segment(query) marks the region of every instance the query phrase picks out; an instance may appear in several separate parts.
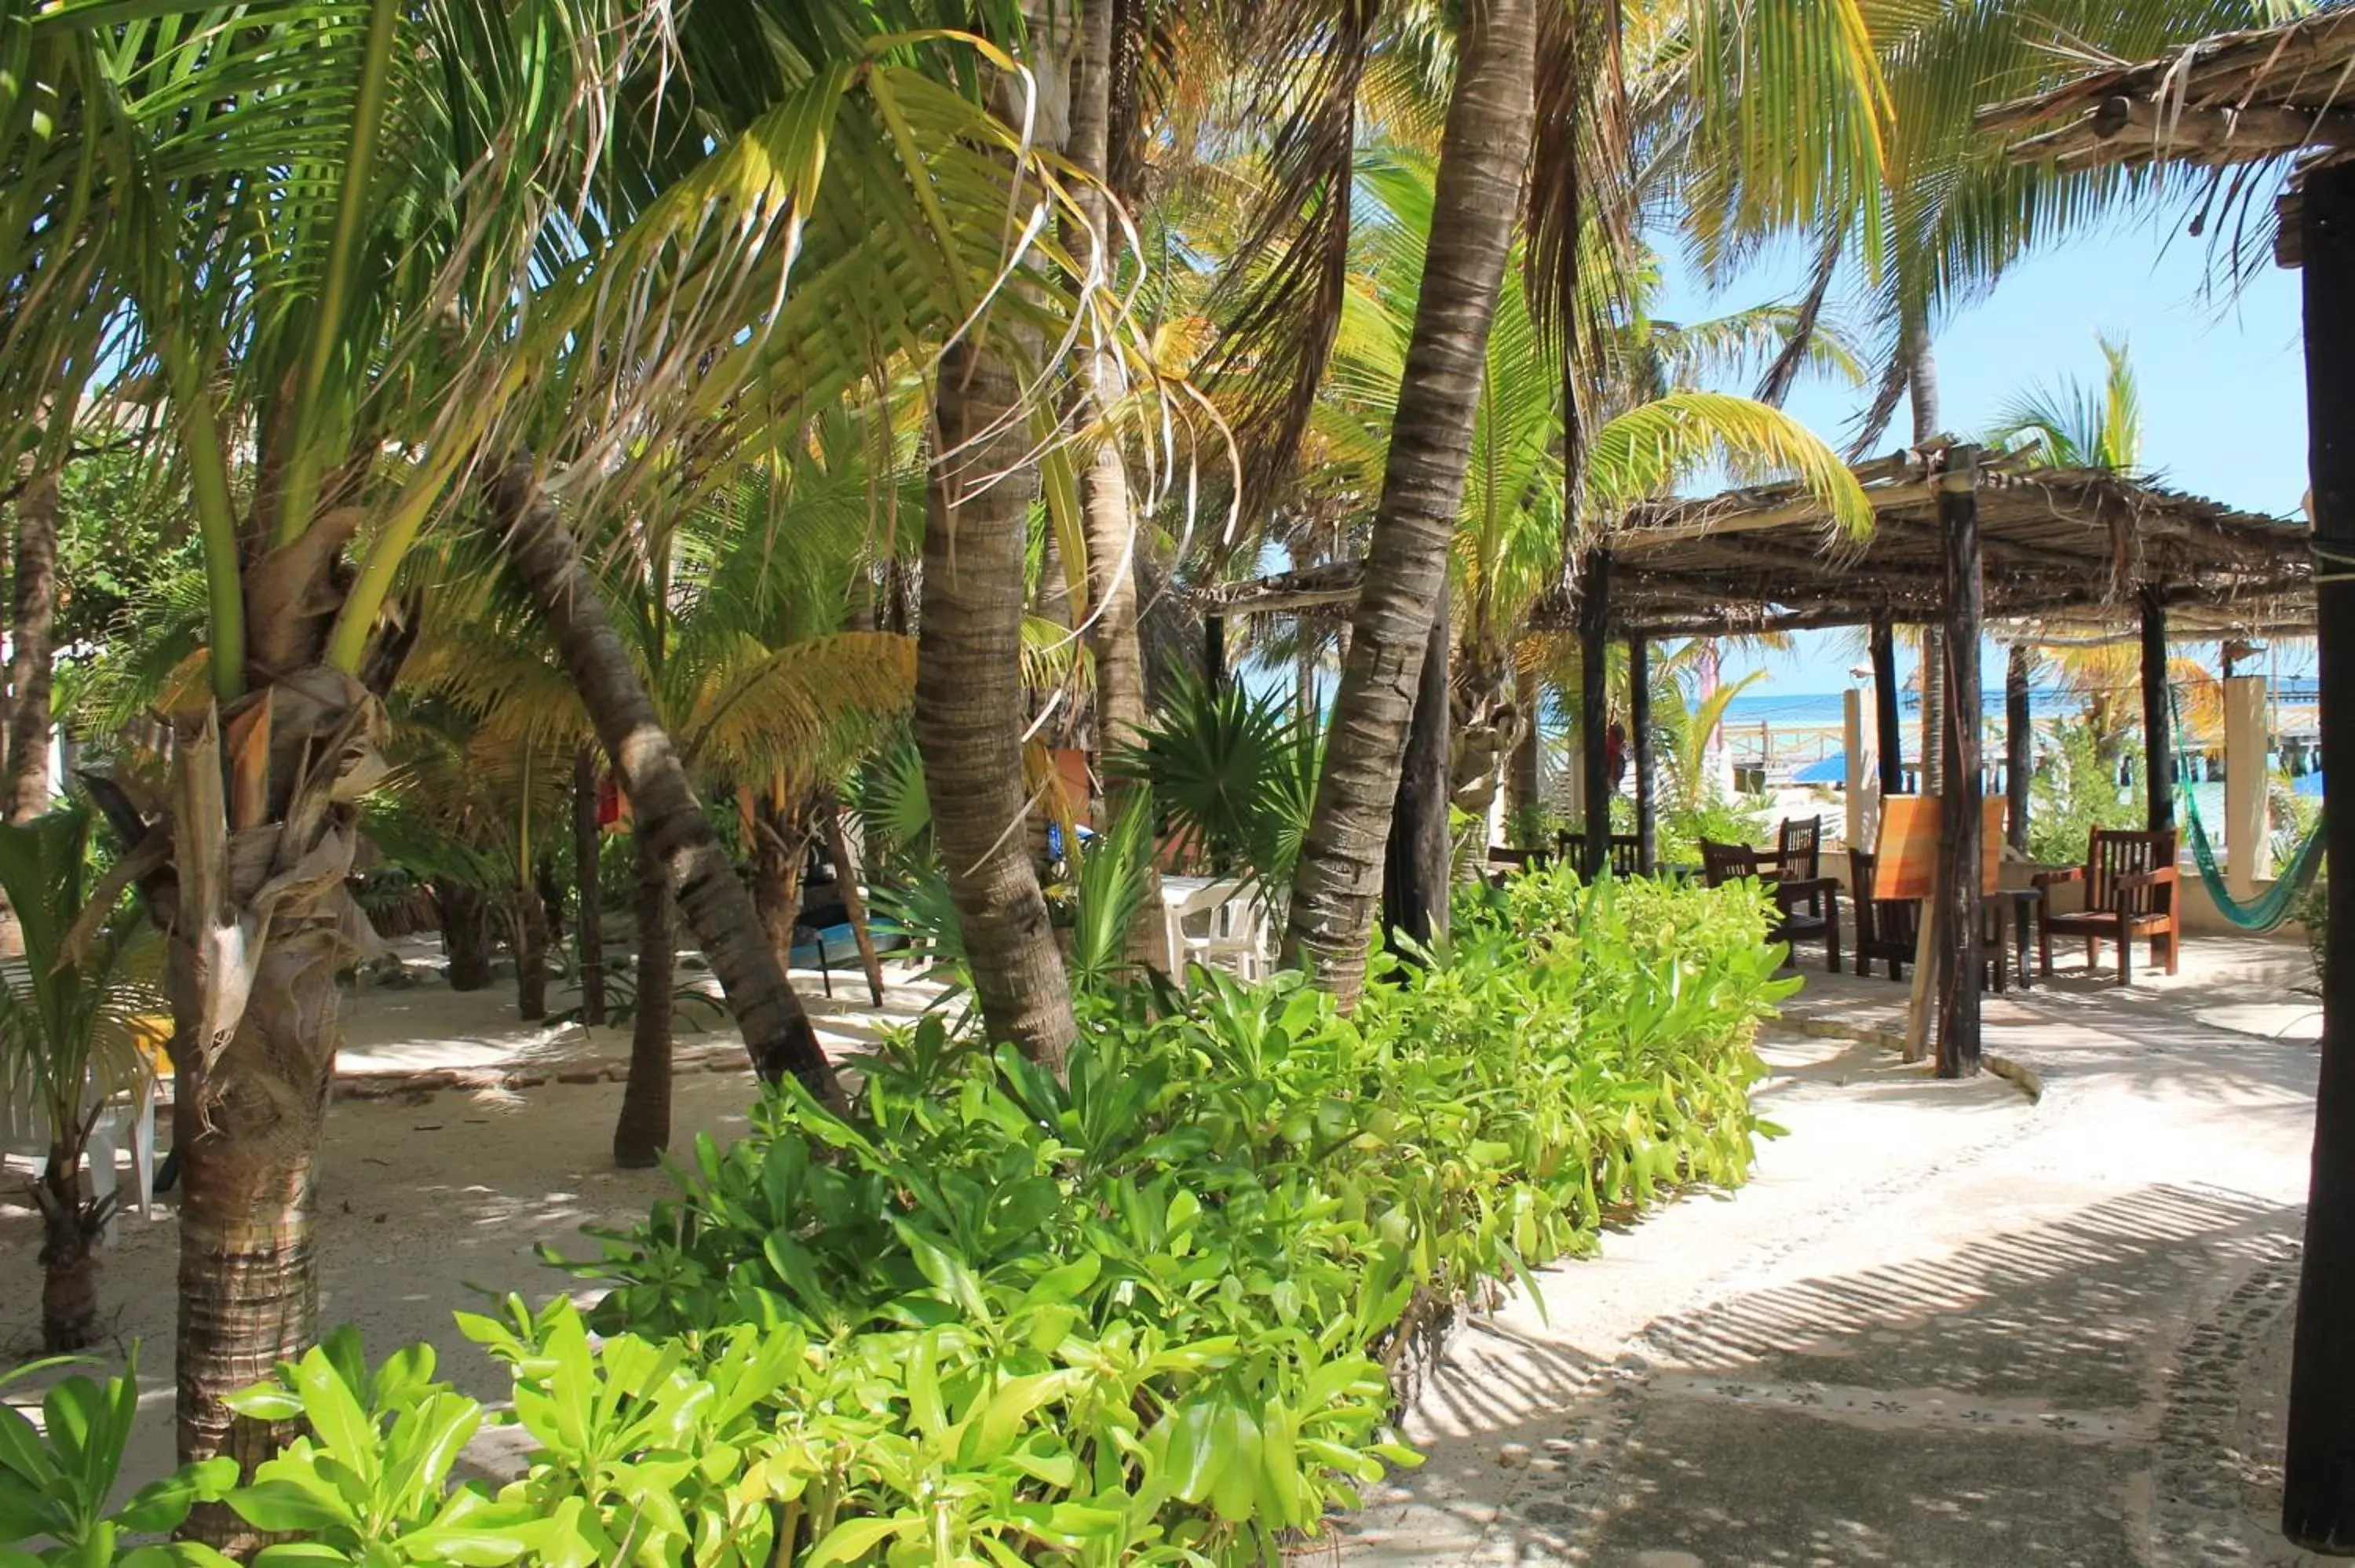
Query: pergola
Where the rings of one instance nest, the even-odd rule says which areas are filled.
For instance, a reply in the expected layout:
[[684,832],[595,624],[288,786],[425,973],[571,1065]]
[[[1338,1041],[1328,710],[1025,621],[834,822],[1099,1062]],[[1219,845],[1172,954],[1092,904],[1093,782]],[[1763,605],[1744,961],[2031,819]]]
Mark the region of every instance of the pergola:
[[[1577,630],[1591,641],[1625,641],[1639,667],[1656,639],[1870,626],[1878,701],[1876,729],[1883,794],[1901,791],[1903,774],[1891,629],[1947,620],[1950,539],[1938,498],[1954,448],[1898,452],[1852,470],[1875,514],[1870,535],[1849,538],[1823,503],[1796,483],[1739,488],[1710,498],[1646,504],[1602,535],[1583,558],[1575,585],[1537,605],[1530,620],[1536,630]],[[2144,699],[2152,827],[2172,823],[2172,768],[2165,647],[2171,635],[2232,640],[2313,633],[2311,535],[2304,524],[2245,513],[2109,471],[2035,467],[2020,455],[1994,455],[1970,463],[1981,622],[2017,641],[2139,636],[2145,645]],[[1361,567],[1350,561],[1210,588],[1199,596],[1219,616],[1313,609],[1353,600]],[[1649,865],[1654,831],[1649,725],[1640,714],[1632,728],[1640,861]],[[1604,717],[1599,698],[1584,705],[1590,799],[1600,799]],[[2014,787],[2025,784],[2026,715],[2014,713]]]
[[[2335,9],[2275,27],[2218,36],[2158,59],[2099,68],[2044,94],[1982,110],[1981,127],[2012,136],[2014,159],[2073,167],[2205,168],[2212,199],[2232,207],[2261,188],[2265,165],[2285,174],[2275,258],[2302,270],[2314,554],[2323,568],[2315,577],[2324,774],[2345,789],[2355,777],[2355,728],[2345,716],[2355,699],[2355,11]],[[2283,1531],[2296,1543],[2333,1553],[2355,1553],[2355,951],[2342,952],[2355,926],[2355,810],[2326,810],[2326,851],[2341,868],[2328,906],[2331,948],[2323,977],[2324,1036],[2287,1425]]]

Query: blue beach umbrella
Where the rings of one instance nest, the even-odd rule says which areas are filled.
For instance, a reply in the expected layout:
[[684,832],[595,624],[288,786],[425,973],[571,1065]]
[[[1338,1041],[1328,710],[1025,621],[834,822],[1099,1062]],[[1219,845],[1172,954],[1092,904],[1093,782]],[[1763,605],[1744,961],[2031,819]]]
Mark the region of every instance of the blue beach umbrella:
[[1797,770],[1793,776],[1795,783],[1807,785],[1844,785],[1847,776],[1847,764],[1845,752],[1831,754]]

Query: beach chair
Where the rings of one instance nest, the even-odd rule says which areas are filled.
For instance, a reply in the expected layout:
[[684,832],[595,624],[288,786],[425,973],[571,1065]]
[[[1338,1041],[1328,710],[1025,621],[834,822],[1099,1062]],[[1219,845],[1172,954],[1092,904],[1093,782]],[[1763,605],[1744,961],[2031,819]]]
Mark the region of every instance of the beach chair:
[[1841,971],[1841,943],[1838,879],[1828,877],[1792,879],[1775,875],[1763,869],[1761,852],[1752,846],[1704,840],[1700,842],[1705,885],[1715,887],[1744,880],[1760,880],[1774,900],[1778,914],[1772,935],[1774,939],[1794,943],[1802,938],[1820,938],[1825,941],[1828,973]]
[[[2089,971],[2100,969],[2103,941],[2117,943],[2119,986],[2132,983],[2132,942],[2147,938],[2153,963],[2163,963],[2167,975],[2178,973],[2180,940],[2176,837],[2171,831],[2138,832],[2096,829],[2091,832],[2087,861],[2084,865],[2036,873],[2031,885],[2048,895],[2038,909],[2039,963],[2046,976],[2051,973],[2053,936],[2083,937],[2087,943]],[[2049,900],[2051,888],[2070,884],[2083,885],[2086,891],[2083,910],[2055,914]]]

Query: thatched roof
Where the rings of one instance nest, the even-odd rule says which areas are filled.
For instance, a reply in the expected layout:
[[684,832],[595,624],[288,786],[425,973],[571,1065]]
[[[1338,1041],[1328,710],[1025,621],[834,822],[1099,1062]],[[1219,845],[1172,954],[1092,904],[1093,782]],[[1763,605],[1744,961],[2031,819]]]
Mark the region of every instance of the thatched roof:
[[[2314,620],[2308,529],[2304,524],[2246,513],[2105,471],[2023,468],[2017,459],[1996,459],[1979,468],[1977,496],[1986,619],[2073,633],[2116,630],[2136,621],[2144,590],[2157,593],[2178,636],[2310,635]],[[1875,511],[1875,532],[1862,542],[1839,535],[1827,510],[1796,485],[1757,487],[1643,508],[1599,540],[1613,555],[1608,609],[1614,634],[1692,635],[1857,625],[1880,618],[1918,624],[1944,613],[1944,553],[1934,486],[1943,452],[1901,454],[1855,470]],[[1299,609],[1354,596],[1354,563],[1213,588],[1201,596],[1232,614]],[[1538,628],[1569,630],[1576,622],[1572,595],[1563,591],[1538,606]]]
[[[1979,109],[1975,120],[1981,129],[2000,132],[2030,132],[2009,149],[2016,163],[2052,162],[2067,168],[2182,164],[2219,167],[2296,158],[2296,172],[2355,152],[2355,9],[2342,6],[2275,26],[2217,35],[2147,62],[2105,62],[2046,92]],[[2276,243],[2282,264],[2295,266],[2297,225],[2285,214]]]

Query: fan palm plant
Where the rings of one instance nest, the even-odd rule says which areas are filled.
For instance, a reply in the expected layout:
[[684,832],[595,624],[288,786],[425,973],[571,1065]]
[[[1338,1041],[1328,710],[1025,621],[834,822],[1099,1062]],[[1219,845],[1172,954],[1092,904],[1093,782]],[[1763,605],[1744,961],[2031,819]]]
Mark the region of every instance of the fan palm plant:
[[45,1351],[81,1350],[98,1338],[98,1310],[91,1253],[114,1206],[114,1171],[92,1171],[92,1196],[81,1195],[85,1153],[95,1119],[115,1094],[126,1090],[150,1072],[136,1042],[166,1006],[156,982],[162,946],[119,878],[91,879],[91,818],[84,807],[69,805],[22,822],[0,825],[0,892],[15,913],[25,948],[20,966],[0,969],[0,1099],[34,1116],[47,1128],[48,1150],[31,1192],[44,1223],[41,1325]]

